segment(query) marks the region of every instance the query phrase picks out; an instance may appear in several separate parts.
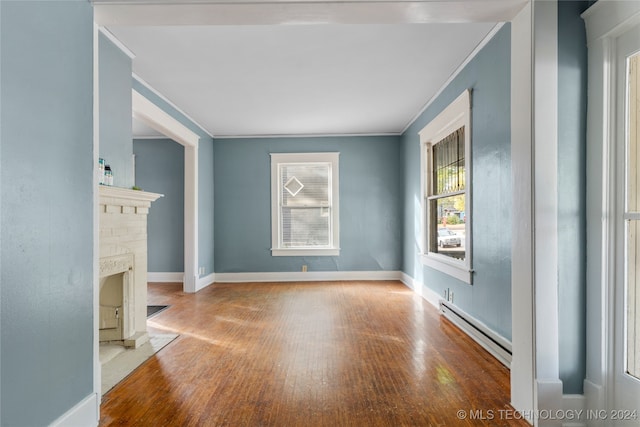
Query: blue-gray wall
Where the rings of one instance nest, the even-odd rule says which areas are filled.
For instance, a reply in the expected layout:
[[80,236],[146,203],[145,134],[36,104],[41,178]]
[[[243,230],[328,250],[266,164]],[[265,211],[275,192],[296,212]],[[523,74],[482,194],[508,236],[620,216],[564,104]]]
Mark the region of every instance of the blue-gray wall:
[[136,185],[146,191],[164,194],[164,196],[153,203],[148,216],[148,272],[184,272],[184,147],[171,139],[136,139],[133,143],[136,165],[135,169]]
[[114,178],[114,186],[126,188],[131,188],[134,184],[132,136],[132,103],[131,84],[132,64],[130,58],[101,33],[99,37],[99,70],[100,146],[100,156],[111,166]]
[[0,426],[47,426],[93,392],[93,195],[93,132],[92,127],[93,95],[93,11],[88,1],[0,1],[0,105],[0,145],[1,149],[0,168],[0,261],[1,339],[2,357],[0,361]]
[[587,96],[587,54],[585,24],[580,15],[590,3],[586,1],[560,1],[558,5],[558,59],[559,63],[558,78],[558,222],[558,272],[560,377],[563,382],[564,393],[581,394],[586,371],[586,186],[586,118]]
[[[299,271],[304,263],[310,271],[356,271],[399,270],[401,263],[402,250],[401,217],[402,209],[398,137],[328,137],[318,138],[215,139],[214,143],[215,157],[214,178],[215,212],[215,258],[216,272],[276,272]],[[328,152],[340,152],[339,165],[340,227],[340,255],[335,257],[271,257],[271,218],[270,153],[301,152]]]
[[[454,303],[507,339],[511,339],[511,192],[510,125],[510,25],[506,24],[455,78],[403,135],[401,156],[403,176],[404,234],[404,253],[402,270],[440,295],[449,287],[454,293]],[[472,206],[473,236],[473,285],[466,284],[444,274],[422,265],[419,255],[421,234],[420,149],[418,132],[435,117],[464,90],[472,88],[472,157],[473,201]]]
[[214,272],[214,235],[213,218],[214,214],[213,175],[214,160],[213,139],[203,129],[158,95],[134,78],[131,83],[134,89],[153,103],[199,136],[198,165],[198,179],[199,183],[198,194],[198,213],[199,217],[198,232],[199,245],[198,249],[199,267],[204,267],[205,271],[204,276]]

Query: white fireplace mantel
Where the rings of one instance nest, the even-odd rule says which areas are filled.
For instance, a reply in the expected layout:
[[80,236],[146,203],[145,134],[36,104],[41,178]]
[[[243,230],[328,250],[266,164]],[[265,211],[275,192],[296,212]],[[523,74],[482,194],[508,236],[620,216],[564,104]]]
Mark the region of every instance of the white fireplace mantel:
[[132,265],[126,279],[128,297],[126,299],[131,302],[122,306],[129,310],[134,311],[120,314],[124,318],[131,319],[122,339],[125,345],[137,347],[148,339],[146,328],[147,282],[147,217],[151,203],[164,195],[161,194],[108,186],[99,186],[99,213],[100,219],[99,256],[100,270],[109,270],[114,262],[125,259],[131,259]]
[[101,205],[103,198],[115,198],[129,200],[135,200],[143,202],[145,201],[150,203],[165,195],[162,194],[149,192],[118,187],[100,185],[100,193]]

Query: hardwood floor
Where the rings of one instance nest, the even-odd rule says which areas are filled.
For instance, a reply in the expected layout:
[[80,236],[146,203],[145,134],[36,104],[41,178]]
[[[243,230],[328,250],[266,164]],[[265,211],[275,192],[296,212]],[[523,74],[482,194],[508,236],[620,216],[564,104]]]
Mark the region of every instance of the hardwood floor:
[[180,333],[179,337],[140,367],[103,397],[100,426],[486,426],[527,425],[509,406],[509,371],[443,317],[431,306],[399,282],[268,283],[215,284],[195,294],[182,293],[180,284],[149,284],[149,304],[172,305],[149,321],[150,330]]

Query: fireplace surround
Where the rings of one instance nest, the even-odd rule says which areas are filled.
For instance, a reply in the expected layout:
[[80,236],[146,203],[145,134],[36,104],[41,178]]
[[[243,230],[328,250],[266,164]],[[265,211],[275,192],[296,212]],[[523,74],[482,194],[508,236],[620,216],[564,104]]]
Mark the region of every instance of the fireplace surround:
[[99,267],[100,289],[99,338],[100,342],[120,342],[127,347],[137,347],[148,340],[146,327],[147,285],[147,218],[151,203],[159,198],[162,194],[105,186],[100,186],[99,201]]

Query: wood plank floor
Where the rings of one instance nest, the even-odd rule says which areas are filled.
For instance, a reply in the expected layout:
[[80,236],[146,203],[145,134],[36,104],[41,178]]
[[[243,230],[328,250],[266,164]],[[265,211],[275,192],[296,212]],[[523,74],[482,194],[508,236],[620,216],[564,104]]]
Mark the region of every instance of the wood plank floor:
[[509,405],[509,371],[443,317],[431,306],[399,282],[272,283],[215,284],[195,294],[184,294],[178,284],[149,284],[149,304],[172,305],[149,321],[150,330],[180,333],[180,337],[151,358],[102,398],[100,426],[487,426],[528,425],[524,420],[512,420],[515,414]]

